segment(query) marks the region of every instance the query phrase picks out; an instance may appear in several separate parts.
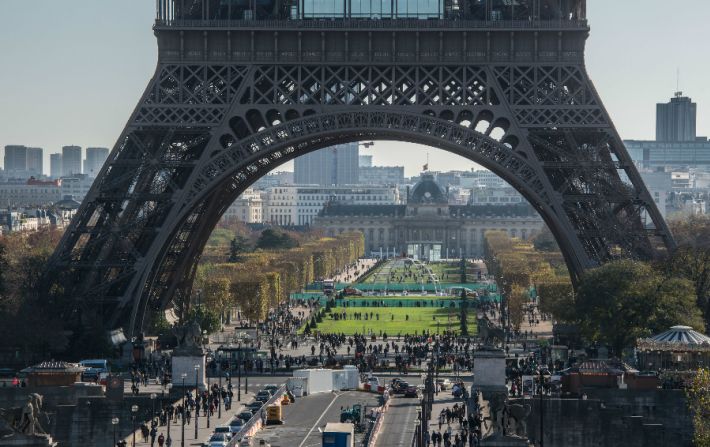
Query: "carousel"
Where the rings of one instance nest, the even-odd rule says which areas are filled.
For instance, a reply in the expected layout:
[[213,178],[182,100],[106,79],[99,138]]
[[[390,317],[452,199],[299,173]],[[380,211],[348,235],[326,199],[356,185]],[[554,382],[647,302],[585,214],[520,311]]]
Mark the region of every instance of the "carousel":
[[698,368],[710,366],[710,337],[698,332],[687,326],[674,326],[669,330],[655,336],[638,340],[636,349],[638,368],[642,371],[669,371],[688,372],[697,370]]

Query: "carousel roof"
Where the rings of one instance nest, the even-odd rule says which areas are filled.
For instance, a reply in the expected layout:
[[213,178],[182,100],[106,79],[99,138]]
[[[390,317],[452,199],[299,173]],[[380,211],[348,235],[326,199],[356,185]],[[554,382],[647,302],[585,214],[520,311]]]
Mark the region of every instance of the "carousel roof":
[[698,332],[687,326],[673,326],[671,329],[655,336],[651,337],[651,340],[661,343],[673,343],[694,344],[698,345],[703,344],[710,344],[710,337]]
[[649,338],[638,340],[637,347],[643,349],[651,349],[672,350],[680,348],[686,348],[695,349],[700,348],[704,350],[710,349],[710,337],[698,332],[687,326],[673,326],[667,331]]

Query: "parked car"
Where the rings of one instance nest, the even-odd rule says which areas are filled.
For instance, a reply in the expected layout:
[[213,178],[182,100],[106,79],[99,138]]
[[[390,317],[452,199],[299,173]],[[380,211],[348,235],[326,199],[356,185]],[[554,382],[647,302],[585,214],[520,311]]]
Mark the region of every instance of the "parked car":
[[214,433],[210,438],[207,443],[209,447],[227,447],[229,443],[229,438],[226,434],[222,433]]
[[252,411],[247,410],[241,412],[237,415],[237,419],[241,420],[244,423],[248,422],[253,416],[253,415]]
[[214,434],[225,434],[231,441],[232,435],[232,433],[229,426],[225,425],[226,426],[219,426],[215,427],[214,432]]
[[272,396],[273,395],[278,391],[279,387],[278,385],[274,384],[267,384],[263,389],[271,392]]
[[258,401],[254,401],[247,405],[247,408],[252,412],[250,413],[255,414],[263,407],[263,403]]
[[230,433],[235,434],[239,432],[243,427],[246,421],[243,420],[237,417],[230,421],[228,425]]
[[271,399],[272,395],[269,391],[265,390],[261,390],[263,391],[259,391],[255,397],[255,401],[256,400],[260,402],[265,403]]

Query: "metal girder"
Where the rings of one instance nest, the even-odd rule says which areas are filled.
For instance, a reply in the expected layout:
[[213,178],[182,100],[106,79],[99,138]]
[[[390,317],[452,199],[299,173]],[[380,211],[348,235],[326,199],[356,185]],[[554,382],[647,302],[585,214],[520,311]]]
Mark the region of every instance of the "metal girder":
[[[547,223],[558,241],[574,280],[589,268],[619,255],[647,259],[674,245],[668,229],[634,167],[583,66],[581,56],[568,61],[556,50],[570,43],[581,51],[586,34],[557,32],[541,37],[531,31],[520,38],[508,31],[451,30],[444,38],[440,31],[416,31],[416,44],[406,51],[409,62],[377,63],[370,58],[342,63],[319,51],[327,43],[326,30],[310,41],[298,34],[299,57],[276,63],[263,62],[252,34],[252,53],[239,51],[239,63],[229,61],[220,48],[225,42],[215,30],[202,33],[205,52],[201,60],[189,60],[189,51],[176,59],[176,48],[191,47],[180,31],[160,28],[161,61],[127,126],[51,260],[48,274],[51,286],[57,285],[75,300],[66,314],[93,309],[107,328],[124,327],[130,335],[141,328],[145,313],[167,307],[173,297],[189,294],[200,254],[212,229],[231,202],[252,183],[275,167],[308,152],[343,142],[377,139],[398,140],[425,144],[461,155],[492,170],[521,192]],[[463,54],[480,41],[489,45],[473,55],[480,62],[438,62],[430,60],[443,41],[461,42]],[[341,33],[339,38],[351,53],[358,39]],[[529,47],[524,62],[517,61],[513,45]],[[510,42],[511,50],[494,52],[498,42]],[[210,61],[212,53],[219,55],[220,62]],[[307,59],[318,53],[317,63]]]

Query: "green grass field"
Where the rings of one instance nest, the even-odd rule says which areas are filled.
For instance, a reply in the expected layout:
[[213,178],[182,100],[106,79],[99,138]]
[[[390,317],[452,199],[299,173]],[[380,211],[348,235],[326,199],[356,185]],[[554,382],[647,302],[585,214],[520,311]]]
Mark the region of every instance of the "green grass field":
[[[369,274],[367,278],[362,282],[366,284],[371,283],[386,283],[388,279],[395,284],[418,284],[422,281],[426,283],[436,278],[442,283],[456,283],[460,281],[460,266],[458,262],[436,262],[425,264],[417,263],[408,268],[405,267],[405,260],[400,259],[388,261]],[[469,263],[467,267],[468,280],[473,280],[475,277],[475,269],[473,264]],[[413,273],[417,277],[409,277],[405,274],[409,272]],[[402,277],[402,281],[398,282],[400,277]]]
[[[343,333],[347,335],[368,333],[373,332],[379,335],[382,330],[390,336],[395,336],[399,334],[420,334],[427,329],[433,333],[451,330],[460,332],[459,309],[453,309],[450,314],[448,309],[432,308],[392,308],[352,307],[342,308],[338,307],[332,309],[332,313],[341,313],[346,310],[347,319],[339,320],[331,319],[331,314],[326,314],[315,330],[322,333]],[[468,315],[468,326],[470,335],[475,333],[475,311],[469,310]],[[354,313],[368,313],[368,320],[356,320],[351,318]],[[374,316],[369,319],[370,312]],[[376,318],[379,313],[379,320]]]

